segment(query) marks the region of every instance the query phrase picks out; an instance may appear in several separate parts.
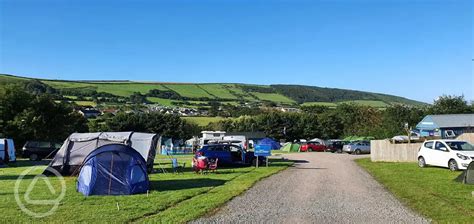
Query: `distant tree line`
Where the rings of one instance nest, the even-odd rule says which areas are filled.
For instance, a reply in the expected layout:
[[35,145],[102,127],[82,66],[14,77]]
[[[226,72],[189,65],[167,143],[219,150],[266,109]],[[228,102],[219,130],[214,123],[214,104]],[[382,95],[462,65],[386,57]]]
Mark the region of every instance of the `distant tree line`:
[[51,94],[46,93],[37,95],[27,92],[22,86],[16,85],[5,85],[0,90],[0,136],[3,137],[13,138],[18,146],[22,146],[27,140],[64,141],[71,133],[78,132],[101,131],[136,131],[157,133],[163,136],[181,139],[186,139],[198,134],[200,130],[198,126],[190,123],[175,115],[162,114],[157,112],[145,113],[120,113],[114,116],[110,114],[88,122],[85,118],[74,109],[74,104],[66,102],[56,101]]
[[209,124],[205,129],[212,130],[220,130],[236,132],[247,131],[260,131],[264,132],[269,136],[278,139],[294,140],[304,138],[313,138],[317,137],[326,139],[337,138],[354,135],[363,136],[372,136],[378,138],[387,138],[405,133],[403,124],[407,123],[413,127],[426,115],[431,114],[474,113],[474,105],[465,101],[463,96],[442,96],[431,105],[423,106],[410,106],[399,104],[393,105],[383,110],[367,106],[363,106],[355,104],[341,104],[334,108],[319,106],[304,107],[301,113],[266,112],[255,116],[247,116],[236,119],[227,119],[217,122]]
[[71,133],[78,131],[83,132],[88,130],[87,121],[83,116],[73,110],[73,105],[61,102],[57,103],[50,94],[43,94],[35,95],[27,92],[15,85],[10,86],[5,86],[0,91],[0,103],[2,106],[0,109],[1,132],[3,136],[15,139],[16,144],[20,146],[29,140],[63,141]]

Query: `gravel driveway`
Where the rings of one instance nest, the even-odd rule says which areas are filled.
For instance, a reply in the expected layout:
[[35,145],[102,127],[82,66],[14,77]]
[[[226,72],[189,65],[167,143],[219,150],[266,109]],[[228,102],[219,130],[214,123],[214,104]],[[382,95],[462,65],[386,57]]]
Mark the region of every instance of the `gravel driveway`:
[[236,197],[211,216],[194,221],[194,223],[307,223],[427,223],[428,221],[405,207],[389,193],[367,173],[356,165],[353,159],[362,157],[344,154],[320,153],[312,153],[285,154],[285,157],[297,161],[293,167],[268,178],[258,183],[241,196]]

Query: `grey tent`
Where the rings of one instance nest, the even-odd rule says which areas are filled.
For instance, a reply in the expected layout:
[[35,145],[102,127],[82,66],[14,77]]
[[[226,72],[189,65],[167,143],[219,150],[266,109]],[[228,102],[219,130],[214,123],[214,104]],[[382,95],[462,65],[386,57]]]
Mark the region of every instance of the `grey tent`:
[[156,154],[157,143],[159,139],[159,136],[155,134],[132,132],[98,132],[96,133],[73,133],[68,137],[49,165],[50,167],[55,169],[64,175],[70,175],[76,173],[84,161],[85,158],[94,150],[101,146],[111,144],[122,144],[130,146],[136,150],[145,160],[147,165],[147,169],[150,173],[153,168],[154,159]]
[[466,170],[463,171],[456,179],[456,180],[465,184],[474,184],[474,162],[471,162]]

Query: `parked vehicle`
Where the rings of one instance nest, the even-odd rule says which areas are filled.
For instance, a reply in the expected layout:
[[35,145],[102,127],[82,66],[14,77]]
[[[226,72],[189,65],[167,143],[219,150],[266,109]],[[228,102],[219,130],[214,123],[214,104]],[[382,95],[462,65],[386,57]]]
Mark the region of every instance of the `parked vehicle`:
[[305,143],[302,143],[300,147],[300,151],[302,152],[313,151],[323,152],[328,148],[323,143],[319,142],[309,142]]
[[237,145],[241,146],[243,149],[247,149],[247,140],[245,136],[241,135],[238,135],[234,136],[224,136],[223,139],[225,141],[231,141]]
[[8,139],[0,138],[0,163],[3,162],[14,162],[16,161],[15,148],[13,139]]
[[22,149],[22,153],[23,157],[28,158],[32,161],[38,161],[44,158],[53,158],[58,150],[61,148],[62,144],[60,143],[51,142],[45,141],[27,141]]
[[448,168],[453,171],[458,170],[465,170],[474,159],[474,146],[469,143],[465,141],[453,140],[430,140],[424,142],[420,148],[418,154],[418,163],[419,167],[424,167],[428,165],[435,166],[444,167]]
[[356,141],[343,146],[343,152],[346,152],[350,154],[357,154],[355,155],[364,154],[370,154],[370,142],[366,141]]
[[[214,144],[210,145],[205,145],[196,153],[196,157],[204,156],[210,159],[218,159],[219,166],[222,165],[255,165],[257,161],[252,151],[247,151],[243,149],[240,146],[231,144]],[[259,164],[263,164],[265,162],[266,158],[260,155],[259,160]]]
[[342,153],[343,147],[345,143],[346,142],[344,142],[340,140],[329,140],[328,142],[326,151],[332,152],[333,153],[337,152],[338,153]]
[[[391,141],[394,143],[402,143],[407,142],[409,141],[409,137],[406,135],[399,135],[391,138]],[[415,132],[411,132],[410,137],[410,141],[420,141],[422,137],[421,136],[420,134]]]

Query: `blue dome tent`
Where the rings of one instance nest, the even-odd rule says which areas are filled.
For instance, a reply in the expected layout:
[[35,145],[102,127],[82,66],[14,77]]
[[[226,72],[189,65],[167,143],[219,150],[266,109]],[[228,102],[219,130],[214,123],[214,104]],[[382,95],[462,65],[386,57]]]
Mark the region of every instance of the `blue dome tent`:
[[142,156],[135,150],[129,146],[121,144],[108,144],[100,147],[90,153],[85,159],[78,178],[77,190],[86,196],[93,195],[126,195],[144,193],[149,189],[149,179],[148,179],[146,162]]
[[273,150],[277,150],[281,148],[281,145],[277,142],[270,138],[266,138],[259,140],[257,144],[258,145],[271,145],[271,149]]

